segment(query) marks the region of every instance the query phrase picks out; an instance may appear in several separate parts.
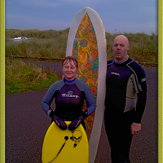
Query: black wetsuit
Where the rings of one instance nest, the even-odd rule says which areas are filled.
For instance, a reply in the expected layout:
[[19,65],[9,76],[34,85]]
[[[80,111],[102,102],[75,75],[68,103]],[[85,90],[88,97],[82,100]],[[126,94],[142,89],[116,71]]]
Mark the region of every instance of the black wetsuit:
[[129,150],[132,138],[131,129],[131,125],[133,122],[137,123],[141,123],[141,119],[145,108],[146,100],[146,90],[147,92],[146,83],[146,79],[144,70],[136,62],[132,60],[128,57],[126,60],[120,63],[116,63],[115,61],[108,61],[107,67],[106,84],[106,94],[105,105],[106,107],[104,116],[105,122],[105,127],[109,142],[111,149],[112,163],[130,162],[129,159]]
[[96,105],[95,100],[91,91],[87,84],[75,78],[73,81],[68,81],[65,79],[63,79],[52,84],[50,88],[48,90],[41,103],[43,110],[49,115],[51,107],[50,107],[53,100],[55,97],[55,103],[56,107],[55,110],[55,114],[59,117],[64,120],[71,121],[77,118],[81,115],[83,107],[84,101],[86,99],[88,116],[94,112]]

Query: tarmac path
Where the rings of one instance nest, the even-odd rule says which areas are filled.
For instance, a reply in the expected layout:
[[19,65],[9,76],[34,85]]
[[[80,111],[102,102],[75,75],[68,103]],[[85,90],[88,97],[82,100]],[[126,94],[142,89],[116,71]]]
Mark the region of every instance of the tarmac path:
[[[5,157],[6,163],[41,163],[41,151],[43,139],[47,129],[50,124],[51,120],[44,112],[41,108],[41,101],[47,90],[46,89],[39,91],[32,91],[23,93],[7,95],[5,96],[6,100],[5,119],[6,122],[5,127]],[[157,75],[158,71],[157,68],[144,68],[147,77],[148,95],[147,103],[145,112],[143,116],[142,123],[142,130],[138,134],[133,137],[133,141],[131,146],[130,157],[132,163],[158,163],[158,148],[157,144],[158,138],[157,116],[158,112],[158,104]],[[100,140],[96,158],[95,163],[110,163],[110,150],[105,131],[104,126],[102,128]],[[59,63],[55,68],[54,63],[52,65],[55,69],[57,74],[61,75],[61,68]]]

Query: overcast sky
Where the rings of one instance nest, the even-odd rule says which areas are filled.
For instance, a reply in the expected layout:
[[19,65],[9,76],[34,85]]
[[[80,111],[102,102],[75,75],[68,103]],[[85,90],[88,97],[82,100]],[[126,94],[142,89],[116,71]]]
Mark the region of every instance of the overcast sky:
[[157,8],[158,3],[157,0],[97,0],[5,0],[5,29],[33,29],[46,30],[50,29],[61,30],[65,29],[71,26],[71,24],[75,16],[82,8],[86,7],[90,7],[98,13],[102,20],[106,31],[111,33],[115,33],[119,32],[123,33],[125,32],[130,33],[134,33],[143,32],[149,34],[153,33],[157,34],[157,14],[158,12]]

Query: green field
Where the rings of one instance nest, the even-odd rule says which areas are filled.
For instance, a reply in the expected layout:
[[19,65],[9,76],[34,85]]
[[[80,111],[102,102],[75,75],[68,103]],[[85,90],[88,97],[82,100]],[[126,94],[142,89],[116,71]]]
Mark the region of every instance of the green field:
[[44,69],[35,64],[26,64],[22,61],[20,60],[14,59],[8,58],[10,59],[6,59],[6,63],[5,76],[6,74],[5,81],[5,88],[6,94],[9,94],[22,92],[34,90],[40,90],[46,88],[47,88],[54,82],[60,79],[54,72],[54,71],[47,68],[48,69]]
[[[69,28],[63,30],[40,30],[34,29],[28,30],[6,29],[5,38],[5,45],[6,67],[5,71],[6,79],[5,85],[6,89],[6,94],[16,93],[33,90],[38,90],[46,88],[50,86],[55,81],[61,79],[55,75],[53,71],[48,69],[45,70],[37,65],[27,65],[19,59],[8,58],[8,56],[21,56],[27,58],[34,57],[38,58],[42,57],[51,58],[56,58],[61,59],[65,57]],[[158,59],[158,43],[157,45],[158,36],[154,34],[148,35],[144,33],[121,33],[111,34],[106,31],[107,51],[107,59],[113,59],[113,56],[111,48],[113,38],[117,35],[122,34],[126,35],[129,39],[131,47],[128,53],[130,57],[142,65],[149,66],[156,66]],[[31,39],[19,41],[12,41],[9,39],[20,36],[25,36]]]

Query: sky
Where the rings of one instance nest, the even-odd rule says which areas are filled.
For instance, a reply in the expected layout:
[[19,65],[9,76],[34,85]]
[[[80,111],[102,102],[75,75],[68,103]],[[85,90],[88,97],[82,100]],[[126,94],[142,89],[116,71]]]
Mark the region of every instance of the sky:
[[5,29],[31,29],[46,30],[50,29],[59,30],[63,30],[71,26],[71,24],[75,16],[81,9],[85,7],[89,7],[93,9],[98,13],[101,18],[104,25],[105,31],[111,33],[140,33],[153,34],[153,33],[157,34],[158,30],[157,28],[158,20],[158,12],[157,8],[158,3],[157,0],[97,0],[5,0]]

